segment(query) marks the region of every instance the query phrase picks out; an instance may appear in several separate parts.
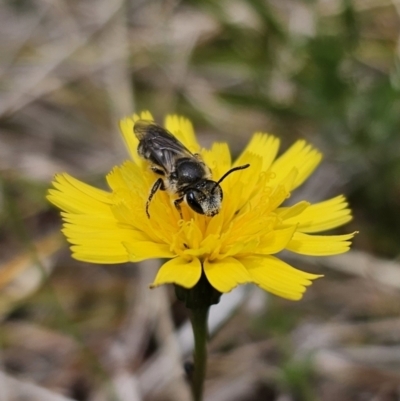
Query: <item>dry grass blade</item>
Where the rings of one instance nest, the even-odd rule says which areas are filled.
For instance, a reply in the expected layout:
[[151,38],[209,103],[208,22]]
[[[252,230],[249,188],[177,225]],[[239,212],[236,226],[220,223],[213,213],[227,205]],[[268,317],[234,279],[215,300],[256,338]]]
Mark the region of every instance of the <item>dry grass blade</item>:
[[60,395],[38,386],[21,380],[18,380],[0,371],[0,401],[21,401],[25,400],[34,401],[75,401],[77,400]]
[[13,67],[11,76],[3,76],[3,79],[12,90],[4,94],[2,102],[0,105],[0,115],[9,115],[16,112],[30,103],[36,100],[44,94],[60,86],[58,81],[63,79],[57,76],[56,72],[57,68],[76,52],[88,44],[98,32],[104,29],[107,24],[120,9],[125,1],[121,0],[113,2],[105,1],[97,5],[98,15],[99,19],[92,29],[87,32],[81,32],[79,35],[74,32],[64,35],[58,40],[38,46],[36,50],[41,57],[19,73],[19,69]]
[[[318,260],[307,259],[310,264],[319,264],[352,276],[359,276],[396,289],[400,289],[400,263],[376,257],[368,253],[360,251],[353,250],[345,254],[333,257],[328,257]],[[290,259],[300,259],[296,256],[292,255]]]
[[33,243],[33,248],[36,253],[26,252],[5,263],[0,266],[0,287],[1,291],[0,300],[0,319],[11,310],[16,303],[27,297],[40,288],[44,278],[50,273],[53,267],[53,257],[58,250],[62,247],[64,243],[59,233],[57,232]]
[[323,350],[319,350],[313,357],[315,368],[320,375],[335,379],[345,385],[358,387],[370,391],[376,391],[382,389],[382,382],[388,387],[396,388],[400,380],[400,374],[398,370],[386,370],[376,366],[369,366],[353,360],[341,351]]

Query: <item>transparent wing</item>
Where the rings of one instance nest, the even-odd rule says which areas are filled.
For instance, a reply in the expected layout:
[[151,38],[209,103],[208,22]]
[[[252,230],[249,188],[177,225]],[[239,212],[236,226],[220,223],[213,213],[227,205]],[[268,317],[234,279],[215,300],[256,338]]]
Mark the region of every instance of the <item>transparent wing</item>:
[[145,157],[154,163],[158,165],[168,172],[174,171],[175,160],[185,157],[193,159],[194,156],[186,147],[169,132],[160,126],[151,121],[139,120],[134,124],[134,132],[139,140]]

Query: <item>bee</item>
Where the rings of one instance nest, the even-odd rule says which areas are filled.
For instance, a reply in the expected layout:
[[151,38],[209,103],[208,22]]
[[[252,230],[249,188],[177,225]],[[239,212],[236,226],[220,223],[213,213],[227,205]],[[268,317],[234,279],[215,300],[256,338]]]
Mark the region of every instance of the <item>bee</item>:
[[171,196],[176,197],[174,204],[182,219],[181,203],[185,202],[191,209],[197,213],[212,217],[219,213],[223,197],[223,192],[220,185],[223,180],[234,171],[241,170],[248,168],[250,164],[235,167],[226,172],[218,181],[212,180],[211,170],[204,162],[199,154],[190,152],[181,142],[168,131],[152,121],[139,120],[134,123],[134,133],[139,140],[138,151],[139,156],[149,162],[150,168],[159,177],[152,186],[146,205],[146,214],[150,219],[149,208],[152,199],[158,190],[167,191]]

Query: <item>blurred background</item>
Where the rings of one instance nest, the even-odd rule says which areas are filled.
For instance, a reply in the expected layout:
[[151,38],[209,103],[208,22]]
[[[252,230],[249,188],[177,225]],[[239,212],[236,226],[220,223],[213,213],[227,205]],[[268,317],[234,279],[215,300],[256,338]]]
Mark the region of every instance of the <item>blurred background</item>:
[[237,291],[238,300],[221,305],[218,327],[212,329],[206,396],[207,401],[391,401],[400,400],[400,264],[398,260],[400,237],[400,2],[396,0],[212,0],[170,1],[108,0],[2,0],[0,10],[0,400],[83,401],[190,400],[181,362],[190,360],[190,341],[186,334],[187,312],[175,300],[172,288],[147,289],[157,267],[156,260],[138,265],[97,266],[74,261],[60,232],[59,212],[46,203],[45,195],[55,172],[66,172],[99,187],[105,187],[105,173],[128,158],[117,128],[119,118],[148,108],[161,124],[166,113],[180,113],[192,119],[201,144],[208,146],[214,141],[227,141],[236,156],[256,129],[280,136],[283,150],[299,138],[306,138],[326,155],[315,175],[291,198],[318,201],[344,192],[348,198],[356,218],[338,233],[359,230],[350,253],[332,258],[297,258],[287,254],[288,261],[301,269],[326,275],[314,284],[299,303],[268,296],[251,285]]

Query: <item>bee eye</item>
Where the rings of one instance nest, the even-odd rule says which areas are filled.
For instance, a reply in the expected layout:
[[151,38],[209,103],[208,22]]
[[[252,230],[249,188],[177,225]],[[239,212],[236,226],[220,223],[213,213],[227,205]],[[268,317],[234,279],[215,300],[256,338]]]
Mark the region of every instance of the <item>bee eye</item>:
[[186,192],[186,200],[189,206],[196,212],[200,214],[204,214],[204,212],[198,200],[199,199],[201,199],[202,195],[203,194],[199,191],[193,190]]

